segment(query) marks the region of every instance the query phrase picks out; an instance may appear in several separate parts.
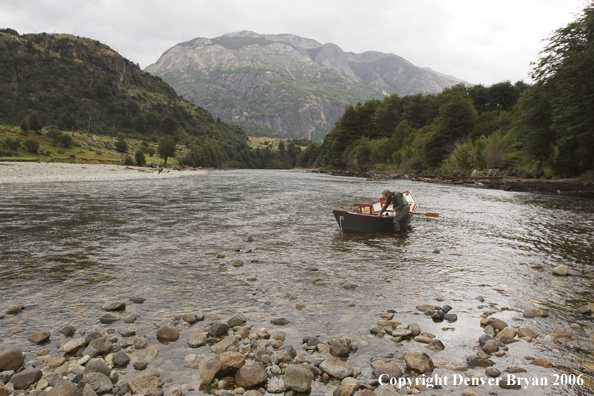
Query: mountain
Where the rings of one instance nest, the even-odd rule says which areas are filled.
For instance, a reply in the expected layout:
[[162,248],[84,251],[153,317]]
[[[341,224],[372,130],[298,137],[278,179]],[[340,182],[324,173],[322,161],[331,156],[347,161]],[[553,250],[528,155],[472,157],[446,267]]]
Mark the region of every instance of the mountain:
[[464,81],[431,70],[418,67],[396,55],[371,51],[358,54],[343,51],[340,47],[332,43],[322,44],[314,40],[288,34],[258,34],[247,30],[236,33],[230,33],[213,39],[201,38],[178,44],[166,51],[155,64],[148,66],[145,71],[161,77],[181,95],[195,104],[203,107],[222,119],[239,125],[251,136],[306,138],[318,141],[329,131],[348,105],[372,99],[381,99],[396,92],[400,96],[421,93],[439,93],[444,89]]
[[[247,136],[238,128],[215,119],[207,110],[196,106],[180,97],[175,90],[160,78],[141,70],[138,65],[124,58],[112,49],[96,40],[64,34],[29,34],[21,35],[13,29],[0,29],[0,125],[20,125],[23,120],[31,119],[33,115],[45,126],[55,125],[62,130],[79,130],[101,135],[122,135],[156,141],[166,133],[174,133],[179,142],[193,143],[196,147],[207,140],[211,146],[229,153],[228,159],[239,149],[248,149]],[[166,131],[162,124],[163,119],[175,120],[173,130]]]

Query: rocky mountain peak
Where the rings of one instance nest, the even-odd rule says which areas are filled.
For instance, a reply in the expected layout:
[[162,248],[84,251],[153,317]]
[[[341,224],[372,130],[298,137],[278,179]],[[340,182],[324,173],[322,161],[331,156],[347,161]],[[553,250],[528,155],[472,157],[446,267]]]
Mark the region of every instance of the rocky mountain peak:
[[315,40],[291,34],[261,34],[248,30],[226,34],[212,39],[198,38],[176,45],[164,53],[156,63],[145,70],[161,77],[178,91],[183,97],[208,110],[225,120],[242,126],[248,135],[321,139],[329,131],[348,105],[396,93],[402,96],[419,93],[435,93],[463,81],[431,70],[418,67],[396,55],[370,51],[359,54],[344,51],[334,43],[322,44]]

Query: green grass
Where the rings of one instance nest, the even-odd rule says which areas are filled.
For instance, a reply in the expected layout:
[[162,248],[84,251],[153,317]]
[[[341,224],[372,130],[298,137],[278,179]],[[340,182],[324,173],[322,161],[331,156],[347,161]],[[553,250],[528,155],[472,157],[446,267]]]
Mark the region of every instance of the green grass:
[[[43,134],[37,134],[31,131],[25,135],[21,134],[21,128],[12,126],[0,126],[0,140],[17,138],[21,143],[21,147],[10,156],[0,156],[0,161],[17,161],[66,162],[105,163],[123,163],[125,156],[128,155],[134,159],[135,152],[141,147],[142,141],[134,139],[126,139],[128,146],[128,151],[124,153],[117,152],[114,146],[115,142],[114,138],[107,136],[94,135],[78,132],[62,132],[72,136],[74,143],[72,148],[66,148],[54,145],[52,140]],[[28,151],[23,146],[24,140],[36,140],[40,145],[37,155]],[[147,165],[154,164],[158,165],[164,163],[163,159],[157,156],[146,156]],[[177,166],[177,161],[170,157],[167,164]],[[8,151],[0,141],[0,151],[4,152]],[[157,150],[157,145],[153,143],[148,143],[153,149]]]

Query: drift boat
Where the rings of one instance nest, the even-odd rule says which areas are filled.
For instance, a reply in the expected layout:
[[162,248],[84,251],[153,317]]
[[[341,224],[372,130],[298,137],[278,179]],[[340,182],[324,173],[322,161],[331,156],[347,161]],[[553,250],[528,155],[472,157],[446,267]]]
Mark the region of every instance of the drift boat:
[[[356,203],[351,207],[333,211],[335,217],[341,229],[347,232],[369,233],[386,232],[394,232],[394,226],[393,222],[394,214],[393,206],[391,203],[386,211],[381,217],[379,214],[386,201],[386,197],[381,199],[370,204]],[[417,212],[418,205],[416,200],[410,191],[406,191],[402,193],[410,205],[411,213],[400,222],[401,225],[400,230],[407,230],[411,222],[414,213]]]

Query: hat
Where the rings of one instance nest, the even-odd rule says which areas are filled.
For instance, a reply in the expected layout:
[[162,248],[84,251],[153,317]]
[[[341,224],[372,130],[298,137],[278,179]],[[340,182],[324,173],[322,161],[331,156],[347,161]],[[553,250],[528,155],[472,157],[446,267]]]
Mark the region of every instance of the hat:
[[390,191],[387,189],[382,192],[382,197],[387,197],[388,194],[390,194]]

